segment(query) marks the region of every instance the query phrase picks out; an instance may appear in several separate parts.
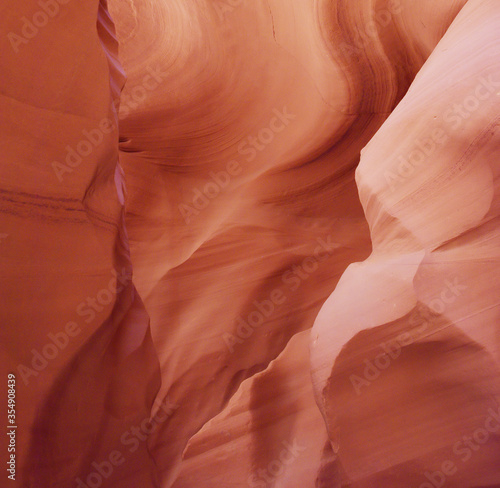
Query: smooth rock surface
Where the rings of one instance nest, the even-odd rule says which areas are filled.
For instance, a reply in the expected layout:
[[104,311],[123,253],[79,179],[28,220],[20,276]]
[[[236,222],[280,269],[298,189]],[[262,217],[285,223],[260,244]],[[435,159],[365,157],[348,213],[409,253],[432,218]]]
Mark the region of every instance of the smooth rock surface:
[[290,488],[500,487],[499,332],[499,218],[500,6],[497,0],[270,0],[93,0],[84,4],[28,1],[15,5],[4,1],[0,93],[3,162],[0,177],[0,258],[2,265],[2,364],[17,377],[17,483],[24,487],[275,487]]

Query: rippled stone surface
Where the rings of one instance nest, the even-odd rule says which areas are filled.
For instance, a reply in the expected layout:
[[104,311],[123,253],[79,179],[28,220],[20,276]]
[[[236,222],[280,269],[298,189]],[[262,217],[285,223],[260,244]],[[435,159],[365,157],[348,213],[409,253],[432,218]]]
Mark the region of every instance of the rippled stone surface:
[[3,267],[3,361],[17,381],[17,481],[29,487],[321,487],[492,487],[500,485],[498,344],[499,292],[498,118],[500,103],[500,7],[495,0],[444,1],[370,0],[143,0],[48,3],[29,1],[1,8],[4,17],[1,103],[4,146],[1,185],[0,257]]

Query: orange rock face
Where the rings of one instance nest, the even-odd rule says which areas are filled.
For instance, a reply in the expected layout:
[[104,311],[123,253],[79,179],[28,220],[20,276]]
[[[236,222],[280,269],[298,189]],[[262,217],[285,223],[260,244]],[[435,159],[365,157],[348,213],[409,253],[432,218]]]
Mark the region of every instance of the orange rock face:
[[500,487],[499,222],[500,5],[497,0],[378,0],[270,0],[116,1],[27,0],[18,5],[2,5],[1,120],[3,148],[0,194],[0,258],[2,265],[2,414],[8,428],[3,440],[7,485],[35,488],[191,488],[246,487],[303,488]]

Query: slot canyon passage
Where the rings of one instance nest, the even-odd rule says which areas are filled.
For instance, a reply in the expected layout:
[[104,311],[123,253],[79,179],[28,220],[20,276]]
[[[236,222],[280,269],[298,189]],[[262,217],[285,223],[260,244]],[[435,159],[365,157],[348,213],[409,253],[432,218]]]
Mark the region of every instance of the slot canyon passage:
[[348,488],[500,488],[500,229],[500,137],[500,4],[499,0],[30,0],[1,0],[0,113],[1,139],[0,216],[2,399],[2,485],[35,488]]

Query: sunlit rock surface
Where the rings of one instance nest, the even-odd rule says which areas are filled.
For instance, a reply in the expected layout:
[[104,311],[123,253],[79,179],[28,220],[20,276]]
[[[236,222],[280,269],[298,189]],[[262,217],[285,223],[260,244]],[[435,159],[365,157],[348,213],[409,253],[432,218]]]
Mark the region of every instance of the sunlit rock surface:
[[2,363],[16,378],[16,484],[25,487],[284,487],[500,487],[499,272],[499,220],[500,6],[496,0],[422,0],[244,0],[37,2],[29,0],[19,5],[3,1],[1,104],[2,145],[0,255],[2,263]]

